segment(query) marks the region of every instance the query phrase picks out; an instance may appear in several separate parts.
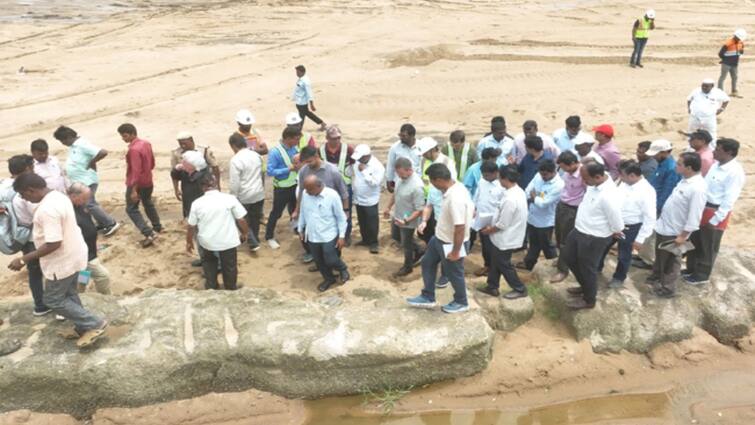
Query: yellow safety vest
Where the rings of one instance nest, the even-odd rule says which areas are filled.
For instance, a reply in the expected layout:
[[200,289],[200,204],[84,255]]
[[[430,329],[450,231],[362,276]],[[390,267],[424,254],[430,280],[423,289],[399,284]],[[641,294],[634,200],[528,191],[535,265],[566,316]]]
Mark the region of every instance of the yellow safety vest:
[[[273,186],[277,188],[288,188],[297,185],[298,172],[294,171],[290,171],[288,177],[284,179],[273,178]],[[290,158],[285,148],[281,142],[274,148],[278,150],[286,166],[290,167],[292,163]]]
[[[346,162],[348,150],[347,146],[342,144],[341,147],[337,166],[339,170],[346,185],[351,185],[351,178],[346,175]],[[326,143],[320,146],[320,156],[322,160],[327,161]]]
[[460,165],[458,169],[456,168],[455,153],[451,144],[449,143],[447,146],[447,155],[452,163],[453,167],[452,171],[457,171],[457,180],[463,179],[468,167],[468,157],[470,146],[468,143],[464,143],[461,154]]
[[650,25],[650,20],[643,16],[638,20],[640,25],[635,31],[635,38],[643,39],[647,39],[649,35]]

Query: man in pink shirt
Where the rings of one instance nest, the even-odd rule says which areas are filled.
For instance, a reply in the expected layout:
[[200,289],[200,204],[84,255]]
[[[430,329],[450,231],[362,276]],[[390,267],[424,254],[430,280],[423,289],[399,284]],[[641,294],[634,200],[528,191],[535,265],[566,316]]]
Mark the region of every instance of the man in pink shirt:
[[571,151],[565,151],[560,154],[558,158],[557,163],[561,171],[561,177],[564,182],[564,187],[561,193],[560,200],[556,207],[555,230],[556,243],[559,249],[559,255],[557,263],[558,273],[551,278],[551,283],[557,283],[563,281],[569,275],[569,269],[564,257],[560,255],[565,246],[568,234],[574,229],[577,211],[578,206],[581,202],[586,190],[586,185],[582,179],[580,171],[581,163],[575,154]]
[[44,178],[48,188],[65,193],[66,189],[65,179],[63,175],[57,158],[49,155],[49,147],[47,143],[44,139],[36,139],[31,144],[30,148],[32,157],[34,158],[34,173]]
[[[123,141],[129,144],[126,159],[127,164],[126,183],[127,188],[126,195],[126,212],[145,238],[141,243],[142,247],[147,247],[153,244],[158,232],[162,230],[159,216],[152,199],[153,186],[152,173],[155,162],[150,142],[137,137],[137,130],[133,124],[126,123],[119,126],[117,130]],[[153,227],[147,225],[139,209],[139,202],[143,203],[145,212]]]
[[44,178],[32,173],[25,173],[14,180],[13,188],[25,201],[39,204],[34,212],[32,233],[35,249],[12,261],[8,267],[17,272],[30,262],[38,259],[45,279],[44,300],[45,305],[74,324],[74,329],[66,337],[78,338],[77,344],[80,348],[88,346],[103,335],[108,322],[86,310],[79,299],[77,289],[79,272],[87,267],[87,247],[77,223],[72,203],[66,195],[47,188]]
[[603,158],[605,166],[611,178],[615,180],[619,174],[619,168],[618,166],[621,159],[619,150],[613,142],[614,130],[612,126],[608,124],[603,124],[593,128],[598,144],[593,147],[593,151],[595,152]]
[[709,170],[715,161],[713,155],[713,151],[710,147],[710,145],[712,138],[709,132],[705,130],[698,130],[690,134],[689,139],[689,144],[691,149],[698,153],[701,159],[701,173],[704,177],[707,175]]

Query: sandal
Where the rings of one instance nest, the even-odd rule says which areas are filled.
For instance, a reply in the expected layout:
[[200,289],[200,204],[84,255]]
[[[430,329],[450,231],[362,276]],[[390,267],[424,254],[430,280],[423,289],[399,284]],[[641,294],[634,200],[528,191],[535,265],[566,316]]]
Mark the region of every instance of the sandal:
[[85,332],[78,339],[76,345],[80,348],[85,348],[90,346],[103,336],[108,325],[108,321],[104,321],[103,325],[99,328],[95,329],[91,329]]

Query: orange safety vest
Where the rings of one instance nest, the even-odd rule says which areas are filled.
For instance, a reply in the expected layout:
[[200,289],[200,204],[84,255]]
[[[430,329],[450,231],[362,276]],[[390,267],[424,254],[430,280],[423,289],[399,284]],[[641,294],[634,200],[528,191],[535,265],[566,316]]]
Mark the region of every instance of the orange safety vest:
[[732,37],[727,39],[724,45],[725,49],[724,54],[725,57],[738,56],[742,54],[744,49],[744,43],[740,40],[736,40]]

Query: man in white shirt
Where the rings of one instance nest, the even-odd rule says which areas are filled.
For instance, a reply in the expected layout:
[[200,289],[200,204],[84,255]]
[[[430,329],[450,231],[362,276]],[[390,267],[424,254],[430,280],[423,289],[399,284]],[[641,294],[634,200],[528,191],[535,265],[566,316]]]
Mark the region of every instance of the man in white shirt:
[[414,170],[419,176],[421,172],[420,164],[422,156],[418,149],[416,137],[416,130],[413,124],[402,124],[398,135],[400,139],[390,147],[386,167],[386,187],[389,193],[393,193],[398,177],[395,171],[395,161],[400,157],[404,157],[410,160]]
[[714,152],[714,157],[716,161],[704,178],[707,185],[706,204],[702,217],[699,230],[692,233],[690,240],[695,246],[695,250],[687,253],[687,269],[681,273],[688,284],[698,285],[706,283],[709,279],[720,247],[720,243],[729,221],[733,207],[740,195],[746,179],[744,170],[737,158],[740,145],[737,140],[726,138],[720,138]]
[[[491,121],[490,133],[481,139],[478,143],[476,149],[478,156],[481,157],[484,150],[488,148],[495,148],[499,149],[501,153],[497,159],[497,165],[507,165],[513,160],[514,140],[507,134],[505,121],[503,117],[494,117]],[[458,176],[460,181],[465,176]]]
[[557,158],[560,153],[560,150],[550,135],[538,131],[538,125],[536,121],[532,120],[528,120],[523,123],[523,132],[518,134],[514,139],[514,148],[512,154],[513,154],[515,163],[519,164],[527,153],[525,143],[525,139],[530,136],[536,136],[541,138],[543,143],[543,150],[549,153],[553,158]]
[[237,290],[237,248],[241,243],[246,242],[249,229],[247,223],[244,219],[246,212],[243,206],[235,196],[217,191],[217,182],[212,174],[205,174],[200,182],[204,195],[193,201],[187,222],[186,249],[189,254],[193,251],[195,233],[199,244],[203,249],[202,265],[205,278],[205,289],[218,289],[218,269],[223,275],[223,285],[226,290]]
[[656,221],[656,191],[643,176],[640,164],[633,160],[624,160],[619,165],[621,183],[618,187],[623,203],[621,212],[625,227],[619,238],[612,241],[603,255],[598,270],[602,271],[605,258],[612,245],[618,240],[618,255],[616,269],[609,284],[610,288],[621,288],[626,277],[631,263],[632,249],[639,250],[644,242],[653,232]]
[[584,197],[578,208],[574,230],[568,235],[563,255],[570,270],[576,278],[580,286],[567,289],[568,293],[578,298],[568,302],[567,306],[573,309],[590,309],[595,307],[597,291],[597,268],[602,255],[614,237],[619,237],[625,226],[621,215],[622,201],[621,196],[614,183],[607,174],[603,165],[593,161],[584,162],[580,170],[583,180],[587,187]]
[[675,187],[671,195],[665,203],[655,227],[656,240],[655,245],[655,260],[652,272],[646,282],[653,286],[654,295],[664,298],[674,297],[681,266],[681,252],[671,252],[671,248],[678,250],[685,244],[692,233],[698,231],[706,202],[706,184],[701,174],[701,161],[699,155],[693,152],[685,152],[680,155],[676,165],[676,170],[683,178]]
[[44,139],[36,139],[31,144],[31,154],[34,159],[34,173],[44,178],[48,188],[64,193],[66,192],[66,185],[64,177],[57,158],[49,155],[49,147],[47,143]]
[[717,115],[721,114],[726,108],[730,100],[729,96],[721,89],[714,87],[715,80],[708,78],[702,81],[701,87],[694,89],[687,98],[687,104],[689,116],[688,130],[689,134],[701,129],[708,131],[712,138],[711,148],[715,148],[717,136]]
[[265,196],[262,172],[262,157],[255,151],[248,148],[247,139],[239,133],[235,133],[229,137],[229,144],[235,155],[230,159],[229,173],[230,193],[236,197],[246,210],[246,221],[249,227],[248,242],[252,251],[258,251],[260,247],[259,236],[259,229],[262,216]]
[[575,144],[575,140],[589,135],[581,131],[581,120],[579,116],[574,115],[568,117],[565,121],[565,127],[554,131],[553,136],[552,135],[554,142],[561,152],[570,151],[576,153]]
[[493,221],[493,225],[487,226],[480,230],[481,234],[489,238],[492,246],[491,265],[485,286],[477,287],[478,291],[495,297],[499,297],[500,277],[502,275],[512,290],[504,295],[505,299],[514,299],[527,296],[526,286],[522,283],[516,271],[511,262],[512,253],[521,247],[524,241],[526,231],[528,210],[527,201],[525,193],[518,184],[519,174],[515,165],[510,166],[501,167],[499,181],[505,192],[498,207]]
[[430,241],[421,262],[424,287],[420,296],[407,299],[408,304],[413,307],[424,308],[432,308],[436,305],[435,298],[435,289],[437,270],[439,263],[449,279],[454,291],[454,300],[440,309],[445,313],[460,313],[469,310],[467,299],[466,288],[464,276],[464,258],[468,250],[468,243],[474,211],[474,206],[467,190],[461,183],[456,182],[452,179],[450,170],[444,164],[432,164],[427,171],[432,185],[443,193],[442,210],[438,218],[434,236]]
[[[476,210],[475,216],[477,220],[481,220],[484,216],[492,217],[496,214],[502,198],[505,192],[499,181],[499,168],[494,161],[489,160],[482,162],[481,169],[482,178],[473,198]],[[492,244],[488,235],[480,234],[480,239],[482,247],[482,254],[484,262],[484,267],[474,272],[475,276],[488,276],[492,252]]]
[[595,141],[593,137],[585,133],[584,135],[577,138],[574,141],[575,150],[579,161],[581,162],[588,158],[592,159],[602,165],[605,165],[604,159],[596,152],[592,150]]
[[305,117],[308,117],[321,127],[318,129],[323,132],[327,126],[318,116],[313,113],[317,110],[314,104],[314,97],[309,77],[305,75],[306,73],[306,68],[302,65],[298,65],[295,67],[297,78],[298,78],[292,95],[292,99],[295,103],[299,114],[302,120],[302,130]]
[[385,174],[385,169],[378,159],[372,155],[369,146],[365,144],[359,144],[355,148],[351,158],[357,162],[351,165],[353,178],[352,180],[353,198],[356,208],[361,238],[357,245],[369,247],[370,254],[379,254],[378,236],[379,232],[379,202],[382,182]]

